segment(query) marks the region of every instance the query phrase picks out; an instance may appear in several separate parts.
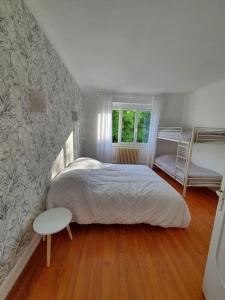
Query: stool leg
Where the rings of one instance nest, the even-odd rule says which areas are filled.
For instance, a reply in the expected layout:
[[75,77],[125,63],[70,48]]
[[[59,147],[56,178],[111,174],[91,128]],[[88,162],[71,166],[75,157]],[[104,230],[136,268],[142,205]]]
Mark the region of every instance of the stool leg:
[[51,257],[51,235],[47,235],[47,267],[51,266],[50,265]]
[[45,242],[46,236],[45,235],[42,237],[43,241],[44,242]]
[[70,227],[71,226],[67,225],[67,230],[70,240],[72,240],[73,239]]

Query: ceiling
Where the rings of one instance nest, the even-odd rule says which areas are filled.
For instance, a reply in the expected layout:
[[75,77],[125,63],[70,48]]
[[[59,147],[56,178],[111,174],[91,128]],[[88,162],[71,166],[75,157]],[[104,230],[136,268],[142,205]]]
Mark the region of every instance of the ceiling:
[[77,81],[83,89],[92,88],[131,93],[163,93],[186,92],[195,90],[225,77],[225,0],[78,0],[25,0],[42,28]]

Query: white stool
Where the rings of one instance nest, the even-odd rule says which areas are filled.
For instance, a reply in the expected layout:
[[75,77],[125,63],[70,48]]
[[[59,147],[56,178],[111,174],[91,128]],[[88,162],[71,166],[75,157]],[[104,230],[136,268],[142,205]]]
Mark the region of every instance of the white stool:
[[34,231],[39,234],[43,236],[43,240],[45,240],[45,236],[47,235],[47,267],[51,266],[50,265],[51,255],[51,235],[60,231],[66,228],[69,236],[70,240],[72,240],[72,235],[69,224],[70,223],[72,218],[72,214],[68,209],[64,208],[52,208],[42,212],[39,216],[38,215],[34,221],[33,226]]

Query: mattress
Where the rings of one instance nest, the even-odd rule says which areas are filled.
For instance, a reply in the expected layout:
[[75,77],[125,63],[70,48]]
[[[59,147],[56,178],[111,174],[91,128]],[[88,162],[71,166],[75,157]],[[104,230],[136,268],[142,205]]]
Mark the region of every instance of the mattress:
[[[214,171],[198,166],[193,163],[190,163],[189,173],[189,177],[196,178],[202,178],[200,177],[222,180],[222,175]],[[176,155],[170,154],[166,154],[168,155],[161,155],[155,158],[155,164],[164,170],[168,173],[172,175],[175,175],[175,173]],[[184,175],[184,173],[182,170],[178,170],[177,173],[177,177],[181,179],[183,179]],[[181,168],[184,168],[185,161],[181,159],[179,159],[178,164]]]
[[57,207],[65,207],[71,210],[73,216],[72,221],[81,224],[101,223],[102,224],[127,224],[144,223],[161,226],[165,228],[170,227],[177,227],[184,228],[188,226],[190,221],[190,214],[187,204],[179,193],[153,171],[146,166],[134,165],[105,164],[89,158],[79,158],[62,172],[51,182],[47,196],[46,203],[46,208]]

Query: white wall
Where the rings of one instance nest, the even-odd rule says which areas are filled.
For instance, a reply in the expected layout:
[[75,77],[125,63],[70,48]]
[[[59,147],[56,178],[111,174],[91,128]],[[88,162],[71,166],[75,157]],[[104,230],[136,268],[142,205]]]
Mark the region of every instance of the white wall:
[[165,94],[162,101],[163,101],[160,119],[160,126],[185,126],[184,120],[183,111],[184,102],[187,96],[186,94]]
[[[86,121],[84,143],[83,155],[95,158],[97,158],[97,143],[96,145],[97,137],[97,107],[100,100],[99,91],[92,89],[85,91],[84,96],[84,108]],[[185,126],[184,121],[183,110],[184,102],[186,99],[186,94],[168,94],[161,96],[163,102],[160,120],[160,126]],[[136,103],[142,103],[151,104],[152,102],[153,96],[149,95],[145,96],[136,95],[122,95],[118,96],[118,94],[113,101]],[[157,152],[158,154],[167,153],[176,153],[176,144],[162,141],[158,143]],[[145,155],[143,152],[141,163],[144,163],[145,159]]]
[[85,115],[85,132],[83,144],[83,156],[85,156],[95,158],[97,157],[97,143],[96,145],[97,137],[97,113],[98,99],[99,101],[97,92],[90,91],[86,91],[84,94],[83,106]]
[[[190,127],[195,126],[218,127],[225,128],[225,80],[224,80],[198,90],[192,93],[187,96],[184,102],[183,109],[183,115],[182,117],[185,123]],[[193,155],[193,161],[199,165],[206,167],[224,174],[225,168],[225,144],[217,145],[212,145],[198,144],[194,146]]]
[[[92,89],[84,91],[84,98],[83,102],[86,121],[85,132],[83,152],[83,156],[89,156],[87,157],[97,158],[97,113],[98,109],[97,108],[99,104],[102,100],[101,93],[107,93],[104,91],[100,91]],[[143,96],[145,95],[135,95],[117,94],[109,92],[108,94],[112,95],[113,99],[113,102],[134,103],[151,104],[152,102],[153,96],[149,95]],[[146,160],[145,155],[142,150],[141,155],[141,163],[145,163]]]
[[188,95],[187,96],[184,102],[183,114],[183,118],[188,125],[195,126],[204,126],[221,127],[225,127],[225,80],[223,80],[218,82],[198,90]]
[[[161,110],[159,126],[184,126],[185,128],[186,124],[184,123],[183,110],[184,102],[187,96],[188,95],[179,93],[177,94],[164,94],[162,100],[163,101],[162,106],[162,110]],[[157,143],[156,155],[167,154],[172,153],[170,154],[175,154],[177,150],[177,144],[173,142],[158,140]]]

